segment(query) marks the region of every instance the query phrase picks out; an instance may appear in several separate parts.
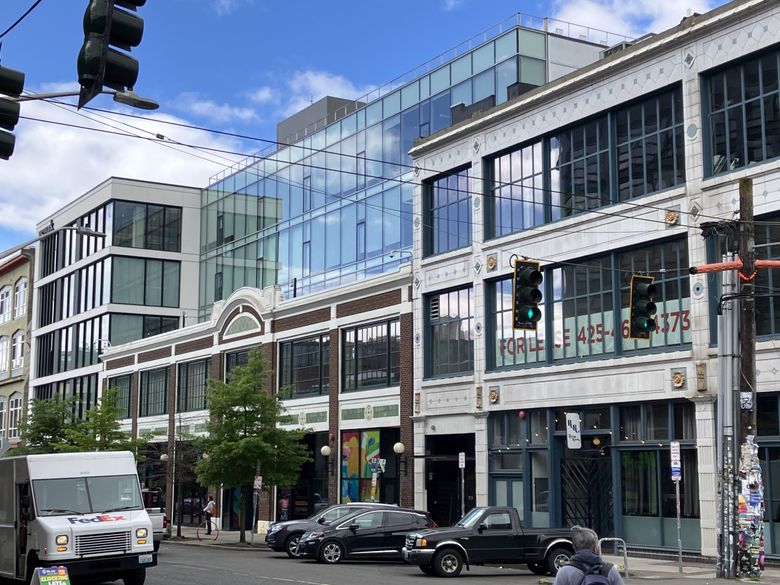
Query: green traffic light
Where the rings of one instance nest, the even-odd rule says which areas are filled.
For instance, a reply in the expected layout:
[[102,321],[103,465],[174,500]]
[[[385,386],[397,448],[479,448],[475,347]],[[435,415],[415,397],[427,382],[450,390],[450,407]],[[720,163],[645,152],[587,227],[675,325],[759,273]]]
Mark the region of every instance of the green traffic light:
[[534,316],[534,312],[533,308],[529,308],[527,311],[526,315],[528,320],[531,320]]

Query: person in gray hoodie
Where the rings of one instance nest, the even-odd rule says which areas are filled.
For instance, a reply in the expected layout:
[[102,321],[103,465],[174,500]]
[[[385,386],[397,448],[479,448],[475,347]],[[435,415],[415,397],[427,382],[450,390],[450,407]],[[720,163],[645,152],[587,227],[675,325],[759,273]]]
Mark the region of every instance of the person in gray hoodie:
[[[590,568],[605,564],[600,555],[598,536],[592,529],[575,526],[572,529],[572,543],[575,549],[575,553],[570,560],[570,563],[578,564]],[[554,580],[554,585],[580,585],[585,575],[583,571],[572,564],[569,564],[560,568]],[[617,568],[613,565],[606,576],[610,585],[624,585],[624,582]]]

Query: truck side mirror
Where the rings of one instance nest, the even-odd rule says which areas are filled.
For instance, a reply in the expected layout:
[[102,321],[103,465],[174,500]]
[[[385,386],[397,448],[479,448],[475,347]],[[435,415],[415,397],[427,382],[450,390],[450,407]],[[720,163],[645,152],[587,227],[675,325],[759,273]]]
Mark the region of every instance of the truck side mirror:
[[358,524],[352,524],[349,526],[349,530],[353,533],[356,533],[358,528]]
[[324,517],[319,517],[317,520],[318,523],[321,524],[325,524],[326,522]]
[[484,523],[480,523],[477,530],[480,534],[485,530],[487,530],[487,525]]

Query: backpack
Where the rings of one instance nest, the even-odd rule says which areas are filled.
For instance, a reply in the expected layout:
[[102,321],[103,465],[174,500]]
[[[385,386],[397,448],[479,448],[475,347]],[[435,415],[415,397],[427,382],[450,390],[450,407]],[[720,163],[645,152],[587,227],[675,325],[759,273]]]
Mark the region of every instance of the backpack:
[[613,566],[611,563],[605,563],[594,565],[589,565],[576,561],[571,561],[570,559],[569,564],[582,572],[583,577],[579,585],[608,585],[609,583],[608,576]]

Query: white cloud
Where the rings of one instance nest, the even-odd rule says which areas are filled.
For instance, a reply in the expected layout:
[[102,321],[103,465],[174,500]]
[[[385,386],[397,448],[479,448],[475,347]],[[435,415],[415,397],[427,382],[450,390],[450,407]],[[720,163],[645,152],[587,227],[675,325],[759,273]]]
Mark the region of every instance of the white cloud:
[[363,96],[374,88],[370,86],[358,87],[353,82],[342,76],[324,71],[305,70],[295,72],[287,83],[290,95],[283,108],[282,115],[287,116],[294,114],[313,103],[326,96],[332,96],[347,99],[356,99]]
[[214,0],[213,5],[218,15],[222,16],[231,14],[239,8],[243,4],[251,3],[251,0]]
[[184,112],[219,123],[228,123],[234,121],[240,121],[244,122],[251,121],[257,118],[257,114],[252,108],[240,107],[224,103],[220,104],[212,100],[201,98],[199,94],[193,92],[181,93],[173,102],[178,109]]
[[276,90],[268,86],[264,86],[251,91],[247,95],[250,101],[260,104],[265,104],[274,102],[278,100],[278,96]]
[[[157,138],[152,141],[119,136],[77,128],[23,119],[16,128],[16,147],[11,159],[3,162],[0,174],[0,230],[8,228],[33,232],[36,224],[61,207],[112,176],[123,177],[200,187],[206,186],[211,176],[243,157],[234,155],[230,161],[223,155],[201,152],[182,146],[171,148],[161,145]],[[239,152],[246,149],[236,140],[211,136],[197,130],[166,125],[147,117],[140,119],[101,114],[102,118],[110,117],[119,129],[148,137],[162,134],[178,142]],[[80,126],[117,131],[92,121],[99,114],[82,111],[78,116],[74,108],[39,102],[25,102],[22,107],[22,116]],[[187,120],[163,114],[153,114],[153,118],[182,123]],[[103,108],[107,104],[96,101],[95,106]],[[131,125],[139,130],[129,128],[123,124]]]
[[658,33],[677,25],[687,15],[688,11],[702,13],[707,12],[723,1],[713,0],[685,0],[681,2],[673,2],[654,0],[558,0],[555,4],[555,19],[626,36],[636,38],[650,32]]
[[463,0],[443,0],[443,9],[449,12],[457,9],[463,4]]

